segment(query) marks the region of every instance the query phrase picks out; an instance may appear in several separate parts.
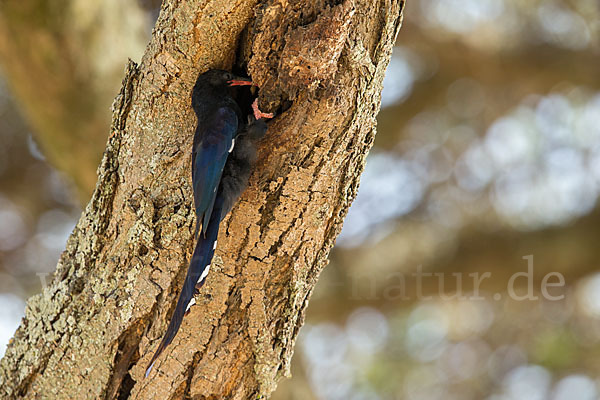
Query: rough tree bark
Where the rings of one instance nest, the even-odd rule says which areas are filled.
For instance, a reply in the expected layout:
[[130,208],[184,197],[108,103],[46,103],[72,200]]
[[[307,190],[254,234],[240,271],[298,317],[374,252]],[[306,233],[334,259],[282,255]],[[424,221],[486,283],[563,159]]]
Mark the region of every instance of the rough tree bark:
[[[346,0],[342,2],[318,0],[224,1],[165,0],[150,43],[140,65],[129,64],[120,94],[115,101],[111,135],[100,168],[96,191],[67,243],[51,285],[28,302],[25,317],[0,364],[0,395],[4,398],[242,399],[269,396],[281,376],[288,376],[294,344],[312,291],[355,193],[367,153],[373,142],[382,80],[400,24],[403,0]],[[261,88],[262,108],[281,111],[269,126],[249,188],[221,226],[219,244],[206,285],[175,339],[158,361],[148,379],[143,374],[171,315],[192,248],[193,218],[189,166],[195,119],[189,104],[191,88],[198,73],[209,68],[230,68],[237,57],[237,65],[245,66]]]

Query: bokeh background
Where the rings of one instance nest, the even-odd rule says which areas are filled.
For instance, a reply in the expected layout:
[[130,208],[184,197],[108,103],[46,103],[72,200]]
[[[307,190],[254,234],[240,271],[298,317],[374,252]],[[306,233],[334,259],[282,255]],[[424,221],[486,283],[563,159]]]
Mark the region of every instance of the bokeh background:
[[[600,398],[600,136],[600,3],[593,0],[414,0],[407,3],[404,21],[385,80],[375,145],[369,157],[359,193],[312,298],[298,341],[292,367],[293,379],[282,381],[273,399],[371,400],[390,399],[584,400]],[[119,88],[127,56],[139,62],[160,6],[160,1],[105,2],[23,0],[17,4],[1,4],[0,13],[0,355],[21,319],[27,297],[40,292],[95,184],[95,170],[109,133],[110,105]]]

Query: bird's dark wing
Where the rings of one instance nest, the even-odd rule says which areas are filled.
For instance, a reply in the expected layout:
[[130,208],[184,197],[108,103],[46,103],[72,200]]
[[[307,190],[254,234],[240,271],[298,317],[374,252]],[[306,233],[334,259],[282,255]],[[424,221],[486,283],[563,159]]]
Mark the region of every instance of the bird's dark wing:
[[235,137],[238,130],[238,117],[236,111],[230,107],[220,107],[205,121],[199,121],[194,144],[192,174],[195,207],[197,218],[197,224],[202,223],[202,233],[206,234],[207,226],[212,214],[215,200],[222,173],[229,154],[233,147]]
[[195,207],[197,218],[196,232],[202,222],[202,232],[199,236],[175,310],[165,334],[146,372],[147,377],[155,361],[166,347],[170,344],[179,329],[186,311],[195,292],[204,282],[213,256],[224,202],[222,192],[219,188],[220,182],[227,159],[233,147],[238,128],[238,115],[235,108],[225,106],[218,108],[205,120],[199,121],[194,140],[192,167],[192,176]]
[[177,302],[176,307],[164,336],[159,346],[154,355],[146,372],[146,378],[151,370],[155,361],[163,351],[172,341],[179,329],[185,314],[196,291],[204,284],[216,246],[219,224],[221,218],[223,203],[223,197],[220,189],[215,199],[214,205],[210,219],[206,225],[207,229],[205,234],[199,236],[198,241],[194,250],[183,286]]

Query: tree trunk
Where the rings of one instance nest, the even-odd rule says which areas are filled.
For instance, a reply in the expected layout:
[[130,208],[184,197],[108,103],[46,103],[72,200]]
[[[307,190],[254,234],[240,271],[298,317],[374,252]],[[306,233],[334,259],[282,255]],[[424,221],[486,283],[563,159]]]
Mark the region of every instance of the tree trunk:
[[[295,340],[311,293],[357,189],[366,154],[373,143],[382,80],[400,24],[402,0],[347,0],[338,4],[318,0],[268,1],[164,1],[151,41],[139,66],[130,63],[114,107],[110,138],[99,171],[99,179],[92,198],[75,229],[58,264],[52,285],[28,301],[25,317],[0,364],[0,394],[3,398],[128,399],[230,398],[241,399],[269,396],[281,376],[287,376]],[[196,121],[190,105],[190,93],[198,73],[209,68],[231,69],[238,48],[238,65],[245,66],[261,88],[261,103],[267,111],[278,110],[259,151],[259,159],[248,188],[221,227],[219,243],[207,282],[173,342],[158,360],[149,378],[143,374],[171,316],[193,245],[194,216],[190,180],[190,150]]]

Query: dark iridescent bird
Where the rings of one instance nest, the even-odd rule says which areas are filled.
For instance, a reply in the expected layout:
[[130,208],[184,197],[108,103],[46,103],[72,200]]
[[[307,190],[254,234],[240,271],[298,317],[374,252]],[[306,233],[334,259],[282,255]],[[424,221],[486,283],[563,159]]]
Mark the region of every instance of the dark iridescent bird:
[[230,210],[247,185],[251,168],[256,156],[256,141],[263,137],[267,129],[265,119],[273,116],[259,111],[256,100],[252,105],[254,115],[249,123],[231,94],[233,86],[252,85],[250,80],[237,77],[227,71],[217,70],[209,70],[198,77],[192,92],[192,106],[196,114],[198,122],[193,142],[192,163],[192,176],[195,210],[197,218],[196,229],[197,242],[175,310],[165,334],[145,373],[147,377],[159,355],[171,342],[179,329],[186,312],[193,303],[193,296],[205,281],[216,246],[219,224]]

